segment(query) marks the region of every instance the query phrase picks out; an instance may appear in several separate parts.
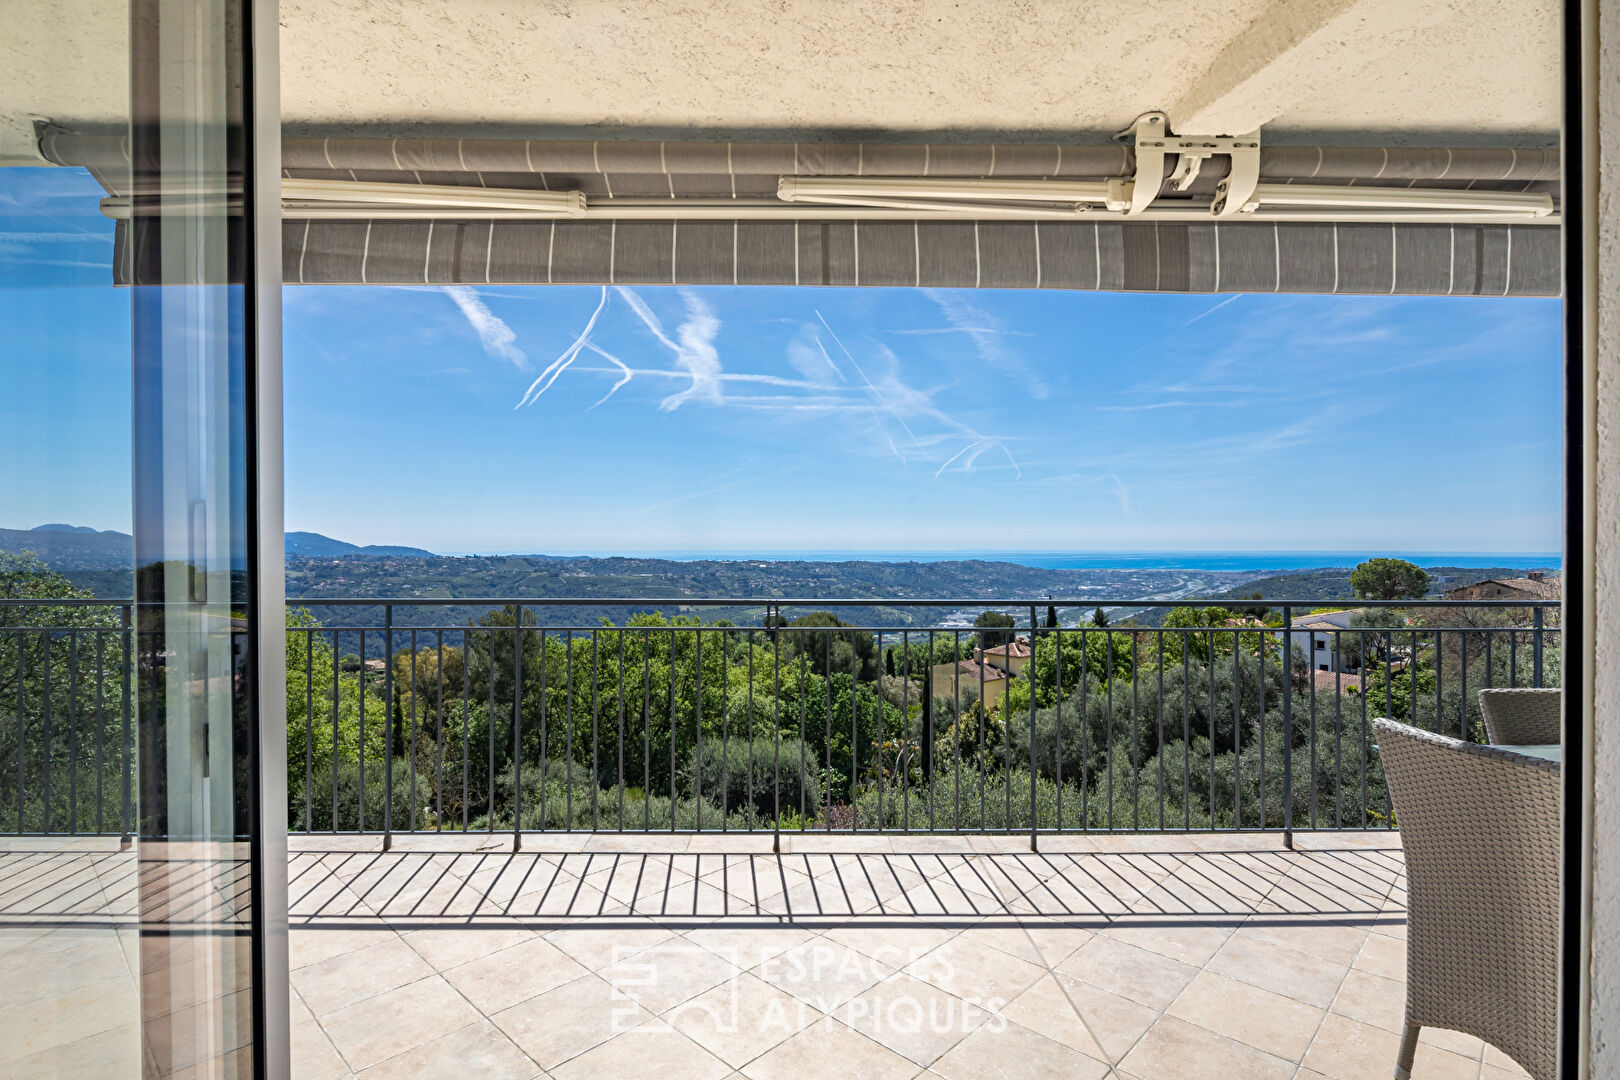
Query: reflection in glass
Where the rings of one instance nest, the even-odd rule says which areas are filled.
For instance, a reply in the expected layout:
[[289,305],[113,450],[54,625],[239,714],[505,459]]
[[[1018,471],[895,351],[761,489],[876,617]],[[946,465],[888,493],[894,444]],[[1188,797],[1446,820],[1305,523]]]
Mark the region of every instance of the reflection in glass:
[[27,69],[0,78],[0,249],[0,473],[0,833],[0,1077],[254,1077],[254,929],[253,582],[249,564],[248,381],[240,197],[243,172],[241,21],[237,3],[134,0],[128,6],[66,2],[13,7],[8,16]]

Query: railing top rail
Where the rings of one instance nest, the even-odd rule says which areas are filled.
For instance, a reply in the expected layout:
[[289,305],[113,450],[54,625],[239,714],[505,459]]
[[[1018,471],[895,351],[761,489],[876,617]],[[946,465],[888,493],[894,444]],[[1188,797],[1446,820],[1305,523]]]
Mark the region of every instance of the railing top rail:
[[[1503,608],[1548,608],[1560,606],[1560,602],[1504,599],[1426,599],[1420,600],[1223,598],[1137,599],[1050,597],[998,598],[924,598],[602,597],[419,597],[385,598],[288,597],[288,606],[405,606],[489,606],[564,607],[568,606],[811,607],[1053,607],[1248,607],[1425,608],[1488,607]],[[0,606],[89,606],[146,608],[202,605],[192,602],[175,603],[95,598],[0,598]]]

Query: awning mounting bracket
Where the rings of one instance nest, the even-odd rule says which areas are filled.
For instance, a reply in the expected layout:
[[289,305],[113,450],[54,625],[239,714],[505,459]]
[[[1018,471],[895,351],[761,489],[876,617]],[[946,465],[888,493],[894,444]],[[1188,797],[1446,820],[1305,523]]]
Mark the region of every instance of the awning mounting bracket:
[[1119,182],[1108,209],[1123,211],[1128,216],[1139,215],[1150,207],[1164,190],[1166,157],[1176,157],[1168,179],[1173,190],[1186,191],[1195,182],[1206,160],[1218,155],[1230,158],[1229,173],[1219,181],[1210,209],[1214,217],[1227,217],[1254,210],[1259,203],[1253,198],[1258,184],[1261,140],[1259,130],[1242,136],[1191,136],[1171,134],[1168,116],[1162,111],[1151,111],[1141,115],[1115,137],[1130,141],[1135,149],[1136,167],[1133,179]]

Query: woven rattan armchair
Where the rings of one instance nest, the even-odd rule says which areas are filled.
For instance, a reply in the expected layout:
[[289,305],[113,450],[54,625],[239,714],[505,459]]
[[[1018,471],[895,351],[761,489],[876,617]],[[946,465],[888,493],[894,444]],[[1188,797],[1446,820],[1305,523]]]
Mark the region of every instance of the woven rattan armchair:
[[1385,719],[1373,722],[1405,855],[1408,899],[1407,970],[1405,1028],[1394,1075],[1399,1080],[1409,1078],[1420,1029],[1429,1026],[1461,1031],[1482,1038],[1519,1062],[1536,1080],[1554,1080],[1556,1069],[1560,873],[1559,765],[1554,762],[1440,736]]
[[1487,689],[1479,692],[1480,706],[1489,741],[1495,745],[1518,745],[1555,744],[1561,742],[1561,718],[1562,694],[1560,689],[1515,688],[1511,689]]

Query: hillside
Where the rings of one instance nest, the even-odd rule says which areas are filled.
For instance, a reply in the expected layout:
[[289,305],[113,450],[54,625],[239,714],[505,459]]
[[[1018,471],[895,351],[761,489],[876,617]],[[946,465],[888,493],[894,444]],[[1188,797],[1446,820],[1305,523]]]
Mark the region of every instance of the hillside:
[[308,556],[313,557],[351,555],[374,557],[394,556],[435,558],[434,553],[423,549],[405,546],[375,545],[360,546],[334,539],[318,533],[303,531],[285,533],[287,556]]
[[[1347,599],[1354,595],[1349,583],[1350,567],[1327,567],[1266,576],[1252,580],[1237,588],[1214,594],[1214,598],[1248,598],[1258,592],[1264,599],[1273,601]],[[1466,567],[1442,566],[1423,566],[1430,576],[1429,597],[1437,597],[1454,588],[1486,579],[1523,577],[1527,569],[1502,567]],[[1551,575],[1556,575],[1560,569],[1556,565],[1542,568]]]
[[[54,569],[64,572],[120,571],[127,575],[133,561],[133,540],[132,535],[113,530],[99,531],[84,526],[48,524],[29,529],[0,529],[0,551],[19,552],[31,549]],[[415,547],[380,545],[360,546],[312,532],[291,532],[286,534],[286,553],[289,558],[301,556],[336,556],[433,558],[435,553]]]
[[0,550],[12,552],[33,551],[54,569],[61,571],[118,570],[128,571],[133,561],[133,539],[130,534],[109,530],[101,532],[85,527],[52,524],[26,530],[0,529]]
[[[840,617],[866,625],[967,625],[983,608],[976,601],[1025,597],[1042,608],[1048,595],[1083,600],[1085,604],[1062,612],[1066,623],[1080,619],[1093,603],[1121,598],[1178,597],[1237,587],[1252,574],[1193,570],[1044,569],[1004,562],[969,560],[935,562],[719,560],[682,561],[646,558],[588,558],[529,555],[414,558],[289,558],[286,587],[290,598],[367,597],[411,598],[508,597],[634,598],[651,601],[637,608],[678,612],[687,598],[737,598],[753,602],[703,610],[707,616],[757,624],[767,601],[826,598],[872,599],[873,605],[841,609]],[[622,622],[626,609],[604,603],[540,611],[546,621],[584,626],[603,618]],[[378,610],[358,607],[326,609],[321,617],[336,625],[376,624]],[[918,610],[893,602],[906,597],[963,600],[959,606]],[[434,609],[438,625],[452,625],[477,611],[457,604]]]

